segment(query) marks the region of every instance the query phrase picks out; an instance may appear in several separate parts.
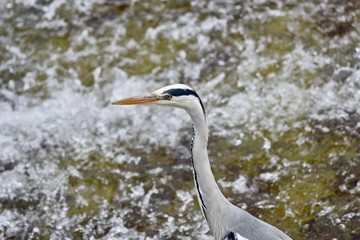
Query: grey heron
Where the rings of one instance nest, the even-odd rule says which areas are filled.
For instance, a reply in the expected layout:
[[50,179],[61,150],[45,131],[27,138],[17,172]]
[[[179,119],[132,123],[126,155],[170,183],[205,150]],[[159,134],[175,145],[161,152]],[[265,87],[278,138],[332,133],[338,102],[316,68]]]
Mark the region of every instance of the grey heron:
[[238,240],[242,239],[255,240],[290,240],[291,238],[283,232],[275,227],[253,216],[246,211],[235,206],[227,200],[220,190],[216,182],[212,172],[207,152],[208,132],[208,126],[206,112],[203,104],[199,96],[193,89],[186,85],[180,84],[175,84],[161,88],[150,94],[142,96],[127,98],[111,103],[115,105],[131,105],[135,104],[150,105],[169,106],[181,108],[187,111],[193,122],[193,127],[194,131],[191,149],[193,175],[198,199],[201,210],[210,228],[215,240]]

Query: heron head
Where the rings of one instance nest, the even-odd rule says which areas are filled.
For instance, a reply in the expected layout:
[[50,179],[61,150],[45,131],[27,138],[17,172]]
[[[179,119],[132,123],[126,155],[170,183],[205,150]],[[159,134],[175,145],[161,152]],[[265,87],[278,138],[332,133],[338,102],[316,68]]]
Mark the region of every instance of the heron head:
[[114,105],[140,105],[138,104],[145,105],[150,105],[171,106],[186,109],[188,110],[194,107],[200,105],[204,113],[205,113],[204,107],[200,98],[194,90],[188,86],[183,84],[174,84],[161,88],[150,94],[145,95],[141,96],[127,98],[111,103]]

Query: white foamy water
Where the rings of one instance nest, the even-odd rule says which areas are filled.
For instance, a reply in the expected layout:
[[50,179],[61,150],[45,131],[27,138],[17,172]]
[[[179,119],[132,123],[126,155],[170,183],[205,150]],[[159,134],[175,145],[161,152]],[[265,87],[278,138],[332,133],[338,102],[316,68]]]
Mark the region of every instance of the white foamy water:
[[[306,10],[314,4],[304,3],[287,11],[280,0],[272,10],[262,10],[262,1],[250,4],[244,4],[198,1],[191,3],[192,11],[180,8],[171,11],[162,3],[156,8],[134,1],[117,3],[102,1],[55,1],[44,3],[29,1],[7,1],[0,3],[2,32],[0,42],[3,53],[0,59],[0,237],[11,237],[27,239],[43,235],[55,239],[73,238],[78,235],[84,238],[121,239],[172,239],[175,235],[180,239],[212,239],[196,203],[192,204],[196,193],[185,185],[190,181],[184,180],[185,189],[176,189],[174,181],[188,175],[170,176],[178,171],[190,172],[190,161],[178,163],[178,154],[188,156],[186,136],[191,133],[191,123],[184,111],[167,108],[129,107],[111,106],[111,102],[121,98],[151,92],[170,83],[185,82],[192,86],[202,97],[207,110],[212,136],[229,139],[224,144],[241,148],[249,135],[263,138],[261,151],[270,155],[277,144],[270,142],[295,129],[312,129],[310,121],[349,120],[349,112],[359,113],[360,92],[359,47],[360,37],[358,22],[346,35],[329,38],[318,33],[313,39],[319,45],[309,46],[308,32],[301,24],[315,25],[313,17],[316,12]],[[261,173],[249,187],[249,176],[240,176],[229,182],[224,175],[220,182],[222,187],[232,189],[235,194],[255,194],[259,189],[255,184],[260,181],[278,183],[285,174],[286,160],[272,155],[271,165],[282,164],[274,170]],[[282,17],[290,18],[287,26],[291,48],[272,53],[270,43],[281,45],[283,40],[271,35],[276,29],[264,36],[255,36],[251,24],[260,25]],[[353,45],[354,52],[345,54],[350,59],[348,63],[340,61],[330,50],[340,51]],[[264,209],[272,208],[274,203],[259,200],[254,205]],[[318,215],[324,216],[336,207],[325,205]],[[299,136],[298,145],[305,144],[308,140]],[[355,188],[344,191],[358,194],[358,183]],[[264,130],[270,132],[271,139],[263,135]],[[359,131],[359,124],[355,124],[353,132]],[[330,132],[327,127],[323,126],[323,132]],[[155,67],[145,71],[151,63]],[[177,165],[170,171],[171,164]]]

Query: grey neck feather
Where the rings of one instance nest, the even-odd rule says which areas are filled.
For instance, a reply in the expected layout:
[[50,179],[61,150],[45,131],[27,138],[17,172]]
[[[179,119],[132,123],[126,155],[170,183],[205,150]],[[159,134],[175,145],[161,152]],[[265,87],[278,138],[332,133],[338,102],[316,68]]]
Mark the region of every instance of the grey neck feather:
[[217,235],[216,233],[221,234],[225,229],[222,225],[222,219],[216,219],[223,215],[220,213],[226,212],[224,208],[229,208],[231,204],[224,196],[220,190],[216,182],[212,173],[207,151],[208,131],[208,127],[205,114],[203,112],[200,107],[189,110],[188,111],[193,121],[194,127],[194,133],[192,145],[192,159],[194,178],[200,206],[212,232]]

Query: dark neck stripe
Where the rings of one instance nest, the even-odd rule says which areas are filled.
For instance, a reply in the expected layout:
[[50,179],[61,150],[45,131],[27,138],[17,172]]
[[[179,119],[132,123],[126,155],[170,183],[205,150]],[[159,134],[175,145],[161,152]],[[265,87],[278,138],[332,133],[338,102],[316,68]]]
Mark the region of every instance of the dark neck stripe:
[[199,196],[201,208],[202,208],[202,211],[206,220],[207,221],[208,221],[207,214],[207,209],[205,204],[201,193],[199,184],[197,176],[197,174],[194,163],[193,152],[193,148],[195,136],[195,132],[194,130],[192,141],[190,148],[191,148],[191,159],[193,171],[193,175],[196,187],[197,192]]
[[190,89],[170,89],[165,91],[162,93],[167,93],[172,95],[173,96],[186,96],[191,95],[196,97],[199,101],[202,108],[202,109],[204,116],[206,116],[206,112],[203,104],[198,94],[194,91]]
[[225,236],[223,240],[237,240],[236,236],[235,236],[234,232],[231,232]]

